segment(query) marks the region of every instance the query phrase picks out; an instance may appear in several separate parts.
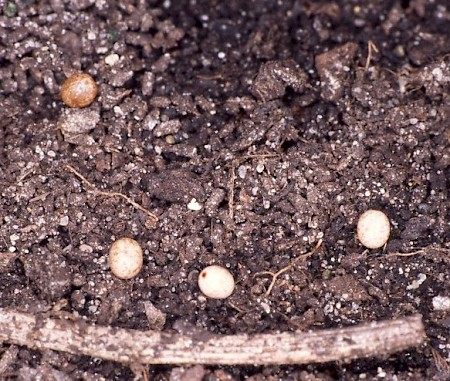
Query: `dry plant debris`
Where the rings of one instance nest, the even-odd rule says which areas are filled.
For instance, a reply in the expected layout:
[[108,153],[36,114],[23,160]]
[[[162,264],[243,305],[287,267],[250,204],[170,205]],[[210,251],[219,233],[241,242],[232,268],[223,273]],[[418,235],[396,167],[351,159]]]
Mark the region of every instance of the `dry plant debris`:
[[426,337],[420,315],[414,315],[406,318],[361,324],[351,327],[323,330],[308,333],[298,332],[246,335],[248,334],[224,335],[217,335],[206,332],[193,335],[174,334],[151,331],[144,332],[135,330],[90,325],[83,321],[70,321],[47,318],[41,316],[0,309],[0,340],[32,348],[49,349],[76,354],[83,354],[107,360],[111,360],[127,364],[242,364],[250,365],[266,364],[305,364],[347,360],[372,356],[383,356],[417,346],[421,345]]

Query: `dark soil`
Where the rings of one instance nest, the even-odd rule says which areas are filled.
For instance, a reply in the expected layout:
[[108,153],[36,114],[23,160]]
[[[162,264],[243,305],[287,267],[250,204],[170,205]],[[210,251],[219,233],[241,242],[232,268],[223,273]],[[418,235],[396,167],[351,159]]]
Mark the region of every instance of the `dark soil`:
[[[226,334],[323,329],[410,315],[417,312],[423,314],[429,340],[426,346],[385,358],[307,366],[148,368],[152,380],[450,380],[450,229],[449,225],[450,141],[450,5],[447,0],[235,1],[92,1],[0,1],[0,306],[31,313],[65,313],[98,324],[149,330],[143,302],[150,302],[167,316],[163,330],[169,332],[180,326]],[[21,348],[1,379],[92,380],[133,380],[131,367],[97,359]],[[109,245],[122,235],[135,238],[145,250],[144,270],[134,280],[122,281],[111,275],[106,261]],[[355,238],[355,221],[369,207],[386,211],[392,223],[392,235],[385,249],[366,251]],[[67,76],[76,71],[90,72],[99,86],[99,97],[88,109],[71,111],[59,100],[59,87]],[[212,263],[229,267],[238,282],[234,295],[223,301],[205,299],[196,285],[199,270]],[[279,270],[310,250],[322,239],[321,249],[280,276],[269,295],[265,295],[272,277],[258,273]],[[158,223],[124,199],[97,193],[69,168],[82,174],[98,191],[121,192],[159,217]],[[62,130],[73,113],[86,122]]]

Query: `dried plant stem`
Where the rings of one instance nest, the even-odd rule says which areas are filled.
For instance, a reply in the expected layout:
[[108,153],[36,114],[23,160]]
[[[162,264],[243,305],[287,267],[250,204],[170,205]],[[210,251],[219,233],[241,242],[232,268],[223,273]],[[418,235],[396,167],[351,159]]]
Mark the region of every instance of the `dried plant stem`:
[[369,323],[343,328],[304,333],[300,332],[249,335],[245,334],[231,335],[215,335],[208,332],[197,332],[191,335],[150,331],[144,332],[135,330],[88,325],[84,320],[75,321],[61,320],[12,311],[0,308],[0,341],[26,346],[37,349],[50,349],[80,355],[87,355],[128,364],[294,364],[318,363],[374,356],[383,356],[423,344],[426,337],[420,314],[400,319]]
[[156,222],[158,221],[158,217],[147,209],[142,206],[134,201],[129,197],[119,192],[112,192],[102,191],[96,188],[94,184],[89,181],[76,169],[67,163],[66,168],[76,175],[83,183],[89,187],[92,193],[103,196],[110,197],[119,197],[123,199],[137,209],[140,210],[146,214]]

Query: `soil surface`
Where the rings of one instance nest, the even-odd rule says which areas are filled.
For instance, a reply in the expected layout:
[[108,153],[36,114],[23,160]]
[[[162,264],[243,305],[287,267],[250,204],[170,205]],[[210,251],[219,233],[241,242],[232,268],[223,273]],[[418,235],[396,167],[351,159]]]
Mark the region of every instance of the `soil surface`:
[[[153,366],[147,368],[151,380],[448,380],[450,376],[450,236],[449,217],[450,155],[450,5],[447,0],[237,1],[206,1],[0,0],[0,306],[19,311],[77,317],[101,325],[170,332],[200,329],[222,334],[317,330],[422,313],[428,337],[427,345],[388,357],[319,365],[239,367],[198,366],[189,368]],[[132,380],[141,376],[128,366],[89,357],[20,348],[0,377],[6,380]],[[136,278],[125,281],[111,275],[106,257],[112,241],[123,236],[135,238],[145,251],[144,268]],[[354,236],[358,215],[370,208],[384,210],[393,228],[387,245],[380,250],[366,250]],[[59,87],[70,74],[80,71],[93,75],[100,93],[91,107],[71,110],[60,101]],[[198,272],[211,263],[226,266],[238,281],[233,295],[225,300],[206,299],[197,288]],[[268,292],[271,275],[296,260]],[[147,318],[145,305],[164,313],[155,322]],[[298,259],[321,242],[320,248],[312,255]]]

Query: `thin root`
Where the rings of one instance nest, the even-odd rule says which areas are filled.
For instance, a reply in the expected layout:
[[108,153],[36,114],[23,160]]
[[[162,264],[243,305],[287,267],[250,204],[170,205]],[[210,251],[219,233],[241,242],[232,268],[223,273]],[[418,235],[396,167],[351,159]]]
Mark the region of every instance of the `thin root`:
[[428,246],[415,251],[403,253],[399,252],[395,252],[387,254],[387,257],[408,257],[418,255],[426,255],[430,254],[434,251],[435,253],[444,254],[450,254],[450,249],[443,248],[437,247],[434,245],[430,245]]
[[420,250],[416,251],[407,253],[403,253],[399,252],[390,253],[385,257],[408,257],[423,254],[425,253],[424,250]]
[[369,40],[368,43],[368,53],[364,69],[365,69],[366,72],[369,69],[370,63],[372,59],[372,52],[378,53],[379,51],[379,50],[373,41]]
[[157,216],[139,204],[134,201],[126,195],[119,192],[108,192],[99,190],[89,181],[76,169],[72,166],[66,163],[66,168],[76,175],[81,181],[91,189],[90,191],[95,194],[107,197],[119,197],[123,199],[130,204],[135,208],[143,212],[156,222],[159,220]]
[[291,263],[287,266],[281,269],[277,272],[275,273],[271,271],[265,271],[257,273],[253,276],[257,277],[256,276],[268,275],[272,277],[272,280],[265,294],[267,298],[267,296],[269,296],[279,276],[291,269],[299,259],[305,259],[311,256],[316,253],[322,244],[323,240],[321,238],[317,243],[315,247],[309,252],[305,254],[302,254],[293,259]]

